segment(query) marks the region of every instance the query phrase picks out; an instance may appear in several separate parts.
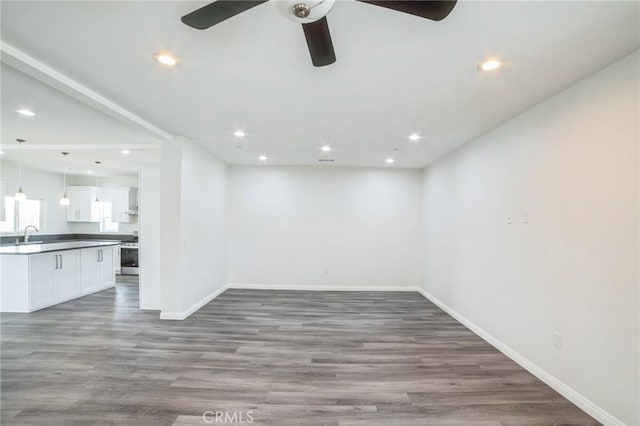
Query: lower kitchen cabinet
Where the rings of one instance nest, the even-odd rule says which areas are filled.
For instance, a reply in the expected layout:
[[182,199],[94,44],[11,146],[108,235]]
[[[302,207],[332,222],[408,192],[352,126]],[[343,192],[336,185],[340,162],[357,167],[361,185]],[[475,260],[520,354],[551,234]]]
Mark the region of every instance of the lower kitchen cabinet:
[[115,285],[115,276],[114,251],[118,246],[105,246],[25,255],[1,255],[0,312],[30,312],[111,287]]
[[58,253],[58,268],[54,270],[54,285],[57,290],[57,297],[59,301],[68,300],[76,297],[80,294],[79,267],[79,255],[78,250],[70,250],[68,251],[63,251]]
[[42,307],[47,306],[79,296],[79,284],[78,251],[70,251],[52,252],[29,256],[29,282],[30,286],[29,305],[31,311]]
[[99,290],[110,287],[115,285],[115,275],[114,252],[118,246],[113,247],[92,248],[88,248],[80,250],[81,273],[80,277],[81,287],[82,294],[87,294]]
[[29,301],[29,310],[33,310],[43,306],[47,306],[57,301],[57,294],[54,282],[54,274],[57,270],[56,264],[58,253],[45,253],[43,254],[29,256],[28,261],[30,289],[28,303]]

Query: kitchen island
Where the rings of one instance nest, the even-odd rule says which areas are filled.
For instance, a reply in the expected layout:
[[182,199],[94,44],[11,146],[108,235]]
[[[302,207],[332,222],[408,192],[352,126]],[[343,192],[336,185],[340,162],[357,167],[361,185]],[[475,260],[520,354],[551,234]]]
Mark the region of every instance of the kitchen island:
[[115,286],[116,251],[120,241],[66,241],[46,244],[25,244],[0,247],[0,312],[31,312],[66,301]]

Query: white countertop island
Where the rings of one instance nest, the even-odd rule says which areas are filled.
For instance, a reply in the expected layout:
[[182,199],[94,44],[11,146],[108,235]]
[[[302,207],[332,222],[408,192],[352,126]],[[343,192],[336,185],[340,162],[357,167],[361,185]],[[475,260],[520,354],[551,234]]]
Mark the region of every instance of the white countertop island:
[[57,251],[69,250],[82,248],[110,246],[115,245],[119,245],[121,242],[117,240],[111,241],[85,241],[69,241],[54,243],[28,244],[0,246],[0,255],[9,254],[18,254],[22,255],[27,254],[34,254]]
[[0,312],[9,312],[28,313],[115,286],[115,278],[117,251],[120,241],[67,241],[66,242],[39,244],[26,244],[0,247]]

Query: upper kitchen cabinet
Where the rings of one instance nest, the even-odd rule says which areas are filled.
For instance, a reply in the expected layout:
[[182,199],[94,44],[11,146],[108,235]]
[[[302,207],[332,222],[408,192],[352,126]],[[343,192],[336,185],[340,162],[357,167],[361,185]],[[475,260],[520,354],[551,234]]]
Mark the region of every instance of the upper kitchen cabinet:
[[86,186],[71,186],[67,188],[67,194],[70,202],[67,208],[67,222],[99,222],[100,220],[99,207],[95,201],[98,194],[98,188]]
[[111,222],[128,223],[137,216],[138,205],[137,198],[137,188],[133,187],[129,187],[125,188],[117,188],[112,191],[112,211]]

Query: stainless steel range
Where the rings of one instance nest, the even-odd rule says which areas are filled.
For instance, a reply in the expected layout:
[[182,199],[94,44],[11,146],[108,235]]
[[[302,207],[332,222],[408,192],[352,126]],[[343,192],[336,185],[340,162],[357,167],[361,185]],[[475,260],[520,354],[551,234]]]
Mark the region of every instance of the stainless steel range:
[[121,270],[121,274],[126,275],[139,275],[139,269],[138,242],[123,242],[120,246]]

